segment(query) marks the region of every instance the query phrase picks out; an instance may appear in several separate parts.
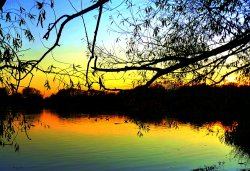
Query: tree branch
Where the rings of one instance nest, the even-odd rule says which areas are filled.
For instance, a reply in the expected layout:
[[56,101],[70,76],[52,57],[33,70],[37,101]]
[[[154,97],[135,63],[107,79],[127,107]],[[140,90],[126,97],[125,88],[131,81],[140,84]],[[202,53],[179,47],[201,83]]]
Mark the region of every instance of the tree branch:
[[0,3],[0,10],[2,10],[2,8],[6,2],[8,0],[1,0]]
[[57,34],[57,37],[55,42],[52,46],[52,47],[48,49],[34,65],[32,65],[31,69],[19,80],[22,80],[27,77],[27,75],[31,73],[36,66],[57,46],[58,46],[59,41],[61,37],[62,33],[63,30],[65,25],[72,20],[76,18],[93,10],[104,4],[110,0],[102,0],[104,1],[99,1],[93,5],[79,12],[69,16],[66,17],[68,18],[64,20],[61,25]]
[[247,44],[250,40],[250,35],[248,31],[245,35],[239,38],[233,40],[226,44],[212,50],[208,52],[202,54],[195,58],[190,59],[190,60],[179,63],[173,66],[171,66],[165,69],[163,69],[154,75],[145,85],[147,87],[151,85],[155,80],[161,76],[176,70],[183,67],[200,61],[208,58],[212,56],[214,56],[235,48],[241,45]]
[[92,46],[91,55],[91,56],[88,62],[87,66],[86,77],[86,81],[89,88],[90,88],[90,85],[88,81],[88,77],[89,67],[92,60],[93,59],[95,58],[94,65],[95,68],[96,66],[97,57],[94,56],[95,46],[96,41],[97,37],[97,35],[99,27],[101,17],[102,13],[102,10],[103,6],[101,5],[100,4],[100,8],[97,22],[96,27],[94,34],[94,38]]
[[67,17],[62,23],[60,26],[59,30],[57,34],[57,37],[55,42],[52,46],[52,47],[48,49],[34,65],[32,65],[31,69],[20,79],[23,80],[27,75],[31,73],[36,66],[48,55],[56,46],[58,46],[59,41],[61,37],[62,32],[66,24],[72,20],[76,18],[93,10],[101,6],[109,1],[110,0],[101,0],[103,1],[99,1],[93,5],[79,12],[69,16],[65,16]]
[[214,85],[220,83],[228,76],[238,71],[250,66],[250,63],[249,63],[245,65],[244,65],[233,70],[223,75],[220,80],[214,83]]
[[94,68],[93,66],[93,69],[97,70],[95,71],[108,72],[122,72],[136,70],[141,70],[156,71],[160,71],[163,69],[154,67],[140,66],[132,66],[130,67],[126,66],[123,68],[117,68],[111,69],[113,68],[109,69],[111,68]]

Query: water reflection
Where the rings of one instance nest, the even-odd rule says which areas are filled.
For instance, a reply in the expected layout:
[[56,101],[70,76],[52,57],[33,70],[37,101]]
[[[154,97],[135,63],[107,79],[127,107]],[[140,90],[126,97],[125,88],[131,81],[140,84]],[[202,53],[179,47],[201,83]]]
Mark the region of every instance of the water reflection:
[[[205,165],[212,166],[217,163],[225,163],[225,168],[234,169],[246,168],[249,167],[249,141],[244,138],[249,129],[249,125],[243,125],[239,122],[234,122],[230,125],[224,125],[223,122],[203,123],[195,124],[191,122],[182,122],[177,119],[165,117],[160,120],[148,120],[147,122],[130,117],[118,115],[111,115],[103,114],[99,115],[87,114],[74,114],[62,115],[44,110],[40,115],[24,115],[20,112],[8,112],[1,115],[0,136],[1,143],[6,145],[11,144],[17,152],[20,146],[19,156],[12,154],[7,150],[1,149],[0,166],[6,169],[21,168],[21,170],[48,170],[55,169],[66,170],[70,169],[103,170],[130,170],[136,168],[136,170],[190,170]],[[11,163],[9,160],[16,161]],[[32,167],[28,167],[29,163]]]
[[2,112],[0,116],[0,144],[3,146],[13,146],[15,151],[15,152],[19,151],[19,145],[16,139],[19,133],[20,132],[24,132],[26,136],[27,139],[31,140],[31,139],[28,134],[28,130],[33,126],[35,126],[32,123],[27,121],[25,115],[22,114],[18,112],[13,111],[10,111],[6,112]]
[[234,147],[234,149],[233,154],[238,157],[245,159],[248,159],[249,162],[250,156],[250,142],[249,138],[250,132],[250,125],[249,121],[245,121],[247,122],[239,122],[235,124],[233,124],[230,130],[226,130],[225,134],[224,135],[225,138],[224,139],[225,143],[229,145],[233,145]]
[[[31,140],[31,138],[29,134],[29,130],[33,127],[35,127],[34,120],[34,116],[37,114],[33,113],[31,116],[30,113],[24,113],[20,111],[11,110],[5,111],[7,110],[4,110],[0,112],[0,144],[2,147],[9,146],[13,147],[15,152],[18,152],[20,148],[19,144],[17,140],[19,134],[25,134],[25,138],[28,140]],[[45,125],[41,122],[40,123],[41,125]]]

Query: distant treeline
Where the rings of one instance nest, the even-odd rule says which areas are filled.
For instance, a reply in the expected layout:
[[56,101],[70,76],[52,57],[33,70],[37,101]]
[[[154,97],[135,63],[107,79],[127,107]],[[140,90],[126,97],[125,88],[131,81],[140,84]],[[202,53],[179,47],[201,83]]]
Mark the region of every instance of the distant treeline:
[[0,88],[0,109],[12,108],[23,109],[40,109],[43,107],[44,101],[43,97],[40,92],[40,91],[34,88],[29,88],[27,87],[26,89],[25,87],[21,93],[14,93],[10,94],[6,88]]
[[186,113],[189,117],[191,116],[202,119],[208,119],[204,117],[207,116],[215,115],[218,119],[228,117],[241,118],[243,114],[248,117],[248,111],[250,104],[250,86],[242,86],[238,87],[234,85],[216,86],[199,85],[195,86],[185,86],[172,90],[166,89],[160,86],[156,86],[149,88],[138,88],[133,90],[121,91],[116,93],[92,90],[86,91],[72,88],[59,90],[58,92],[44,99],[38,90],[31,88],[25,88],[22,93],[9,95],[5,89],[0,89],[0,106],[17,106],[29,108],[43,107],[60,111],[92,112],[123,112],[132,115],[152,116],[153,117],[165,115],[173,115],[175,116],[182,115],[182,118]]

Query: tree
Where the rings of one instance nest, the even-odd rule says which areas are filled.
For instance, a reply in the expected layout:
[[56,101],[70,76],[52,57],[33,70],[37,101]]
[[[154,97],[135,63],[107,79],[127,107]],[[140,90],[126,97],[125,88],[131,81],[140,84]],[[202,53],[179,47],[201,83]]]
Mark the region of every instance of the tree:
[[[145,1],[125,0],[115,8],[104,7],[106,3],[111,4],[110,0],[91,0],[91,5],[78,11],[74,7],[70,0],[68,0],[76,12],[72,14],[64,14],[54,19],[51,23],[46,23],[48,9],[54,11],[54,0],[45,0],[43,1],[34,1],[34,5],[35,11],[27,10],[21,6],[13,11],[2,8],[0,17],[5,24],[0,26],[0,44],[1,48],[0,59],[0,70],[1,74],[0,79],[2,86],[7,87],[13,91],[17,91],[20,86],[20,82],[29,76],[33,77],[33,73],[35,69],[48,74],[60,75],[69,77],[69,87],[76,86],[71,77],[83,78],[87,87],[91,89],[95,83],[102,89],[108,89],[105,85],[106,73],[124,73],[123,79],[132,78],[132,85],[137,86],[143,85],[147,87],[154,83],[158,82],[164,84],[170,80],[174,80],[179,83],[188,83],[192,84],[203,83],[218,84],[231,74],[236,73],[240,74],[241,78],[247,78],[249,75],[249,39],[250,41],[249,26],[250,6],[248,0],[235,0],[231,1],[225,0],[221,1],[213,0],[206,1],[186,0],[169,1],[165,0],[149,0]],[[72,65],[68,68],[62,69],[51,64],[50,68],[44,69],[38,65],[56,48],[60,46],[61,37],[66,25],[75,19],[82,17],[83,27],[86,34],[85,37],[89,53],[86,71],[82,70],[80,72],[78,66]],[[37,26],[47,30],[43,37],[45,41],[50,38],[54,39],[52,44],[41,56],[34,60],[22,58],[21,52],[23,51],[22,44],[24,38],[32,42],[35,38],[28,26],[28,20],[35,22]],[[104,9],[113,11],[120,8],[125,8],[117,11],[117,18],[114,13],[110,16],[111,22],[111,31],[115,31],[118,36],[116,44],[123,43],[125,39],[125,45],[114,47],[113,51],[96,44],[98,29]],[[94,32],[92,40],[87,31],[83,15],[98,8],[95,29],[90,31]],[[49,90],[50,86],[48,81],[44,84]],[[2,1],[1,8],[6,1]],[[83,84],[76,84],[80,87]],[[55,37],[50,35],[55,34]],[[62,81],[60,76],[59,80]]]
[[41,92],[38,90],[34,88],[27,87],[22,90],[22,94],[24,98],[35,97],[42,97]]
[[[44,69],[39,66],[42,60],[56,48],[60,46],[59,43],[61,36],[65,26],[69,23],[76,18],[83,17],[83,15],[95,9],[99,8],[99,14],[93,39],[93,43],[90,43],[90,38],[88,38],[88,46],[91,52],[93,52],[99,25],[100,19],[102,12],[103,5],[109,1],[107,0],[102,0],[98,1],[94,0],[91,0],[92,5],[84,9],[77,11],[73,14],[65,14],[57,18],[55,14],[55,18],[53,22],[46,25],[47,13],[50,9],[54,13],[54,0],[34,1],[34,5],[31,9],[27,9],[17,4],[18,7],[13,9],[12,8],[8,9],[3,9],[6,0],[0,2],[0,19],[3,23],[1,21],[0,30],[0,71],[1,73],[0,78],[0,82],[2,85],[2,87],[6,87],[13,92],[17,92],[20,86],[20,82],[29,76],[31,76],[30,83],[33,77],[33,73],[34,69],[41,71],[45,73],[53,74],[58,75],[65,75],[69,76],[70,80],[70,85],[74,84],[73,83],[70,76],[80,77],[74,73],[76,72],[67,71],[70,69],[60,69],[59,67],[57,71],[55,71],[56,67],[52,65],[48,69]],[[39,37],[34,37],[28,23],[36,23],[36,27],[47,28],[47,31],[43,37],[44,40],[48,40],[50,38],[51,34],[55,34],[55,38],[54,42],[50,47],[46,47],[47,49],[42,56],[35,59],[28,59],[23,56],[22,52],[29,49],[23,49],[23,42],[26,41],[32,42]],[[49,89],[50,87],[49,83],[47,80],[44,85]],[[76,66],[72,66],[73,71],[77,71]],[[71,1],[69,0],[69,1],[71,5]],[[89,58],[93,58],[92,56]]]
[[[147,87],[157,82],[163,84],[170,80],[174,80],[180,83],[191,84],[203,83],[212,84],[217,84],[221,82],[228,76],[234,73],[238,73],[238,79],[249,78],[250,60],[250,0],[221,0],[223,1],[211,0],[206,1],[200,0],[148,0],[145,2],[129,0],[126,3],[128,10],[122,10],[117,12],[117,17],[110,16],[112,26],[110,30],[119,35],[116,42],[115,51],[100,45],[95,52],[95,61],[90,67],[94,70],[94,74],[99,73],[100,77],[99,83],[104,88],[109,89],[104,86],[103,78],[105,78],[102,74],[123,72],[126,75],[122,78],[130,78],[135,79],[134,72],[140,76],[139,80],[133,84]],[[124,40],[126,41],[126,47],[118,45]]]
[[[0,80],[2,86],[14,91],[19,87],[19,83],[21,79],[21,73],[25,72],[33,61],[26,61],[22,60],[20,55],[23,41],[24,38],[30,41],[35,40],[27,24],[27,20],[31,20],[35,19],[33,14],[27,12],[22,6],[18,9],[10,9],[4,10],[3,7],[6,2],[6,0],[3,1],[1,1],[0,8],[0,19],[1,21],[0,28],[0,73],[1,71]],[[12,81],[15,80],[15,83]]]

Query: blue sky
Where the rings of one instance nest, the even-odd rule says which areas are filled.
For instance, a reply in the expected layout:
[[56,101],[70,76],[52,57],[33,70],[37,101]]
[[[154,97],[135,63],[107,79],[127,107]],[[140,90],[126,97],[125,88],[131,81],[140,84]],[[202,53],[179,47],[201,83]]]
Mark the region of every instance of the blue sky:
[[[86,48],[85,35],[84,28],[82,23],[82,19],[79,17],[69,22],[64,29],[59,43],[61,47],[57,47],[53,52],[53,56],[50,54],[42,61],[40,66],[45,69],[49,66],[52,65],[63,67],[68,67],[69,64],[81,65],[83,68],[86,67],[87,58],[86,54],[87,48]],[[52,33],[48,41],[41,38],[46,34],[48,24],[55,21],[55,17],[58,18],[62,15],[66,14],[70,15],[77,12],[70,4],[68,0],[54,0],[55,6],[53,12],[47,4],[46,8],[46,20],[44,24],[44,28],[41,28],[41,26],[37,27],[37,21],[31,22],[27,21],[28,26],[34,35],[36,41],[32,42],[24,41],[23,45],[23,49],[31,48],[30,50],[23,52],[24,59],[28,60],[31,59],[38,59],[47,51],[46,47],[49,47],[54,44],[56,36],[55,32]],[[109,16],[116,10],[110,11],[104,9],[98,33],[97,42],[100,45],[110,46],[118,35],[114,33],[110,33],[107,31],[110,25]],[[7,0],[4,9],[19,9],[19,6],[21,6],[32,13],[38,15],[38,11],[35,7],[37,3],[33,0]],[[96,23],[96,15],[98,14],[98,10],[95,10],[88,13],[83,16],[87,27],[87,31],[89,35],[90,41],[92,41],[95,29]],[[52,80],[54,76],[45,76],[44,74],[35,72],[31,86],[36,87],[34,88],[44,89],[43,84],[47,79]],[[92,4],[90,1],[80,0],[71,0],[73,4],[77,11],[88,7]],[[106,7],[114,8],[122,2],[120,1],[113,2],[106,4]],[[29,76],[23,83],[22,86],[26,86],[30,78]],[[54,92],[58,88],[58,84],[56,85],[49,92]],[[59,61],[67,63],[67,65],[60,63],[55,61]],[[48,4],[51,0],[45,0]],[[37,0],[42,3],[42,0]],[[56,16],[54,14],[54,10],[55,12]]]

